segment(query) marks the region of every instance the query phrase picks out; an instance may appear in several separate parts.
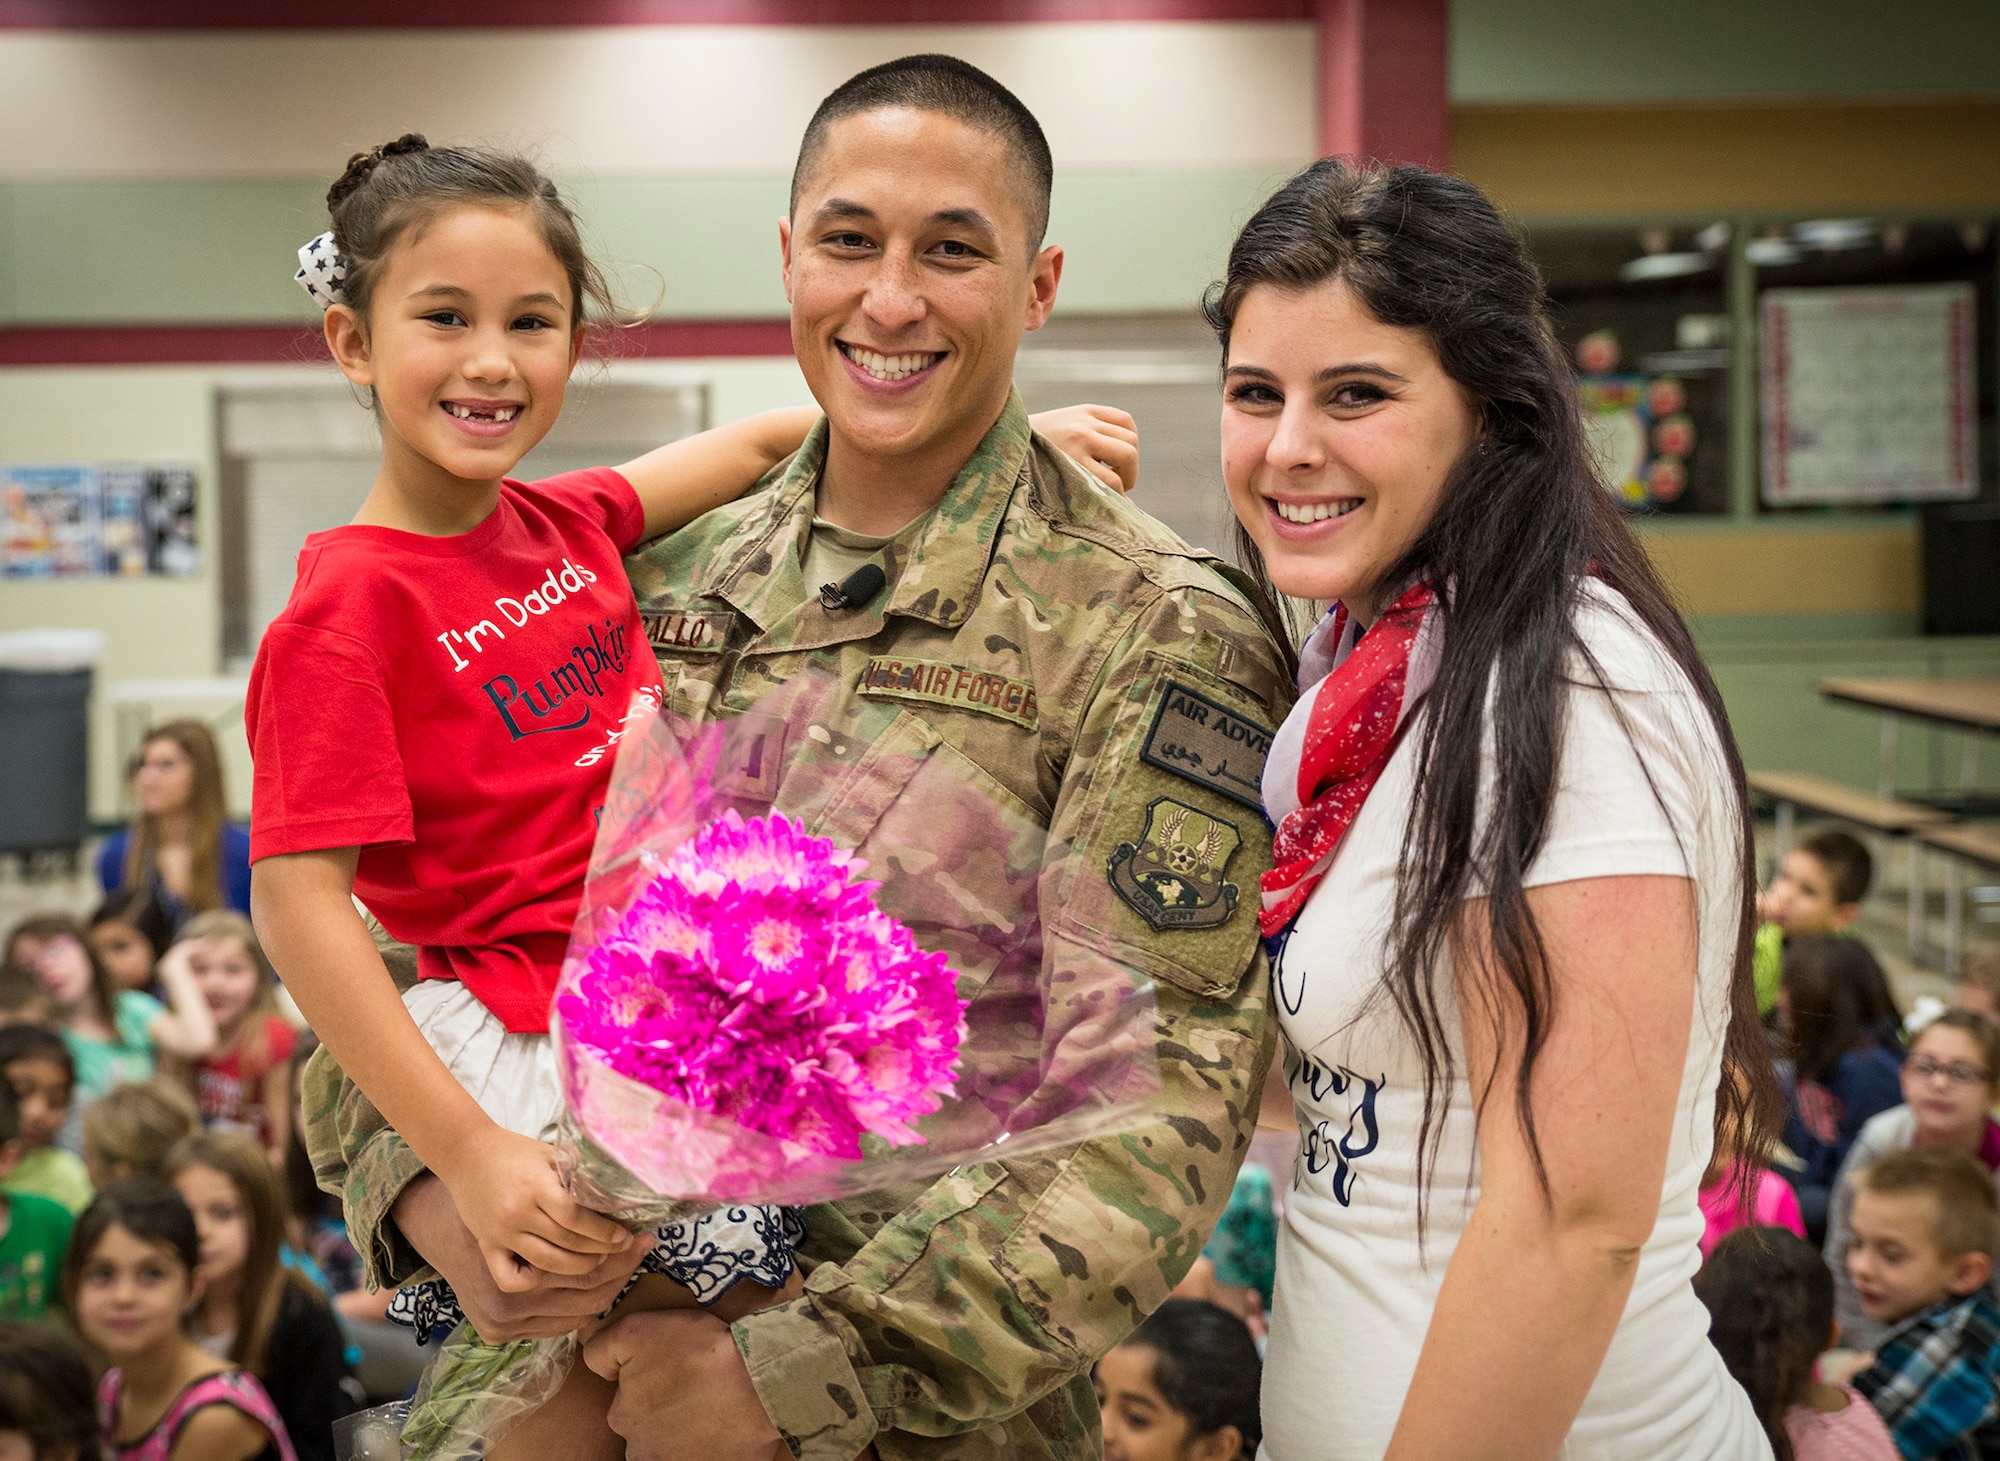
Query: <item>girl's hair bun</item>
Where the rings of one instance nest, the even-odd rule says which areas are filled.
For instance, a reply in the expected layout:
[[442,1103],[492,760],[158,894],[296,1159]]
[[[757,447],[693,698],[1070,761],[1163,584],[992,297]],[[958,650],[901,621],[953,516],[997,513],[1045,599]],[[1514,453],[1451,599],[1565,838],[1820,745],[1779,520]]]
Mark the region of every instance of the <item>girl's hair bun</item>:
[[430,144],[422,134],[407,133],[396,139],[350,157],[344,172],[328,191],[326,202],[330,214],[334,212],[342,202],[362,187],[386,158],[429,151]]

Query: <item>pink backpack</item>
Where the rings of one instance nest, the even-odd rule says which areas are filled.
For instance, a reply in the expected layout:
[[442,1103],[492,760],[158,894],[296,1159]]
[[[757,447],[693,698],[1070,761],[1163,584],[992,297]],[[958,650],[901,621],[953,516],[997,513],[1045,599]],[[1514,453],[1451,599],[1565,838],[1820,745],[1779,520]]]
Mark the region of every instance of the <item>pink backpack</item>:
[[130,1443],[118,1442],[118,1408],[123,1376],[115,1367],[104,1375],[98,1390],[98,1408],[108,1456],[118,1461],[167,1461],[183,1426],[195,1411],[213,1404],[227,1404],[267,1428],[280,1461],[297,1461],[282,1421],[263,1387],[252,1375],[239,1371],[223,1371],[201,1378],[184,1389],[146,1436]]

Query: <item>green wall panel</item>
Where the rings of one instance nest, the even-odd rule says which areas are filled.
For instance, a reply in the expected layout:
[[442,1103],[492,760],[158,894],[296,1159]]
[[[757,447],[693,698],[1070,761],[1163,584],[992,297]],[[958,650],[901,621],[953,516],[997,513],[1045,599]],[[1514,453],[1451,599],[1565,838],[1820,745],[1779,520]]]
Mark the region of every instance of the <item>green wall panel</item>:
[[1453,0],[1451,7],[1451,99],[1460,104],[1524,104],[1979,95],[2000,90],[2000,6],[1989,0],[1907,0],[1887,6],[1876,0],[1812,0],[1808,3],[1734,0],[1676,0],[1673,4],[1607,3],[1603,0]]
[[[1879,782],[1881,717],[1871,711],[1827,701],[1818,690],[1823,677],[1964,678],[2000,676],[2000,640],[1989,638],[1926,638],[1915,635],[1871,636],[1849,615],[1771,617],[1762,636],[1754,636],[1751,620],[1693,621],[1697,640],[1724,697],[1747,768],[1810,772],[1873,791]],[[1905,719],[1898,732],[1897,786],[1904,791],[1957,785],[1963,736]],[[1980,786],[2000,791],[2000,746],[1986,736],[1980,766]]]
[[[310,320],[310,304],[290,281],[296,247],[325,225],[318,180],[0,182],[0,324],[219,323]],[[601,257],[611,266],[625,301],[675,319],[770,317],[784,314],[776,223],[786,208],[788,178],[774,173],[741,175],[597,176],[567,184]],[[1163,170],[1071,170],[1056,180],[1050,237],[1067,250],[1061,304],[1079,312],[1188,310],[1221,268],[1234,231],[1286,172],[1282,167]]]
[[177,180],[126,182],[13,182],[1,186],[12,221],[12,247],[0,268],[10,279],[0,290],[0,318],[16,323],[240,322],[310,320],[311,304],[291,280],[297,247],[325,225],[323,183],[280,180]]

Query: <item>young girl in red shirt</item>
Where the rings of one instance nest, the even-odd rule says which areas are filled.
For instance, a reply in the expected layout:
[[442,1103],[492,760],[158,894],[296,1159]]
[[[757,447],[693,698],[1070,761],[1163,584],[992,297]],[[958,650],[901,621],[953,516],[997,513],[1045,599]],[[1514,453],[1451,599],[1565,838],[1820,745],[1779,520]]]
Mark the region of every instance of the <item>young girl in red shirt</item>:
[[290,1103],[287,1089],[289,1062],[296,1043],[296,1031],[278,1012],[275,980],[248,919],[232,910],[217,910],[191,918],[166,958],[184,958],[217,1026],[218,1049],[193,1063],[194,1092],[205,1129],[249,1135],[266,1153],[275,1169],[282,1167],[289,1140]]
[[[246,707],[255,765],[253,906],[265,946],[315,1032],[450,1195],[500,1285],[517,1290],[534,1274],[585,1274],[631,1240],[621,1227],[570,1198],[548,1142],[562,1107],[547,1036],[550,1006],[617,745],[627,725],[656,713],[663,689],[620,563],[623,554],[737,495],[801,442],[816,412],[777,412],[672,444],[626,464],[524,484],[506,476],[554,424],[585,339],[586,306],[605,304],[604,286],[556,189],[524,160],[406,137],[357,157],[327,195],[333,230],[301,251],[301,281],[324,306],[327,345],[349,381],[372,392],[384,450],[378,479],[352,524],[307,539],[290,602],[264,634]],[[737,1208],[666,1229],[643,1266],[686,1288],[647,1302],[714,1302],[739,1280],[757,1286],[729,1306],[741,1313],[787,1285],[799,1221],[789,1212]],[[563,1397],[504,1438],[508,1454],[617,1455],[617,1440],[601,1422],[610,1393],[578,1366]],[[400,998],[349,895],[356,894],[394,936],[421,949],[418,987]],[[458,1317],[449,1289],[432,1285],[398,1297],[399,1311],[423,1333]],[[1083,413],[1065,444],[1082,459],[1105,458],[1103,417]]]

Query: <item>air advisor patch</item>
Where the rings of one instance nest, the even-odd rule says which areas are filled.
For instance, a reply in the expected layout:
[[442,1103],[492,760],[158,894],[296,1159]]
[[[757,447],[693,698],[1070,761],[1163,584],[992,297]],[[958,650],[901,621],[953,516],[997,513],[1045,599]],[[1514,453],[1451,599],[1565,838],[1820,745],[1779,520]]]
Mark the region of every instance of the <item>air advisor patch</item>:
[[1164,796],[1149,803],[1144,834],[1140,843],[1120,842],[1107,862],[1110,887],[1155,930],[1212,928],[1224,923],[1236,910],[1239,894],[1237,885],[1223,881],[1224,870],[1241,843],[1237,827]]

